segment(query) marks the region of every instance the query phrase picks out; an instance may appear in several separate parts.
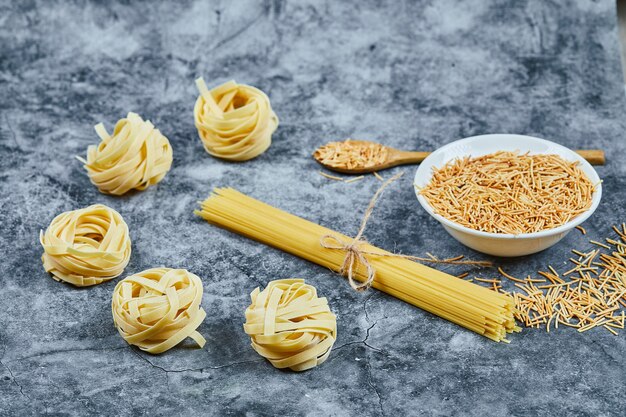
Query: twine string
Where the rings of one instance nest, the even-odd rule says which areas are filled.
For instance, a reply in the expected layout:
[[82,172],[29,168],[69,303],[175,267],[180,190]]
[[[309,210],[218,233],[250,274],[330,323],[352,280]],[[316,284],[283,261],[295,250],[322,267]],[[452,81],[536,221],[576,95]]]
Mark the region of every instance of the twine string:
[[[481,266],[492,266],[492,262],[482,261],[462,260],[462,257],[446,259],[438,259],[432,255],[428,258],[400,254],[375,252],[362,249],[368,243],[363,237],[364,232],[371,215],[376,204],[386,187],[401,177],[405,173],[401,172],[386,180],[383,184],[382,184],[371,199],[362,219],[357,235],[349,242],[336,235],[332,234],[323,235],[320,239],[320,244],[323,248],[344,251],[346,254],[343,263],[338,272],[347,277],[350,285],[355,291],[364,291],[371,287],[374,281],[376,275],[376,271],[369,261],[366,255],[385,257],[394,257],[417,261],[435,263],[458,264]],[[359,282],[354,279],[359,263],[366,269],[367,277],[363,282]]]

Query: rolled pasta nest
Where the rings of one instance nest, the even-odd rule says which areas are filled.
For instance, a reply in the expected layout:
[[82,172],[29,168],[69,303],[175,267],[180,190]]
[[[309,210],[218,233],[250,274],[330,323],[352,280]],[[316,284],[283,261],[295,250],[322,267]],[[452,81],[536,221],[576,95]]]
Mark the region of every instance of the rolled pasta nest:
[[302,371],[315,367],[326,360],[336,339],[336,316],[330,311],[326,298],[317,296],[316,288],[305,283],[303,279],[284,279],[271,281],[262,292],[257,287],[251,294],[252,303],[245,312],[246,322],[243,329],[251,338],[251,343],[254,350],[267,359],[277,368],[289,368],[295,371]]
[[207,315],[201,306],[203,287],[199,277],[183,269],[153,268],[128,277],[119,282],[115,287],[112,300],[112,311],[114,323],[120,334],[129,344],[134,345],[147,352],[154,354],[165,352],[189,337],[193,339],[201,349],[207,341],[196,330]]
[[113,134],[109,135],[102,122],[94,127],[101,140],[99,145],[88,146],[87,159],[77,157],[83,163],[91,182],[103,193],[115,195],[122,195],[133,189],[142,190],[161,181],[169,170],[173,161],[172,149],[168,140],[150,121],[145,121],[137,114],[129,112],[126,118],[120,120],[116,123]]
[[195,104],[194,111],[195,124],[206,151],[213,156],[224,159],[236,161],[245,161],[256,157],[266,151],[271,143],[271,138],[278,125],[278,119],[271,107],[269,98],[259,89],[232,81],[227,82],[209,91],[203,79],[199,78],[196,83],[200,93]]
[[131,251],[131,243],[128,227],[118,212],[102,204],[97,204],[81,209],[65,212],[55,217],[45,232],[40,231],[40,242],[44,249],[42,259],[45,270],[50,273],[55,280],[67,282],[79,287],[95,285],[119,276],[129,262]]

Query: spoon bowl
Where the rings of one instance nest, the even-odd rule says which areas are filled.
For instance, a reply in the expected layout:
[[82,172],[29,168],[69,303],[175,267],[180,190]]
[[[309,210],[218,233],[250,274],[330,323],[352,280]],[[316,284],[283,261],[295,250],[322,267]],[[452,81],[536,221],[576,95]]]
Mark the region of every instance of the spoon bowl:
[[354,140],[350,139],[350,143],[355,145],[370,146],[381,146],[386,151],[387,155],[384,161],[371,166],[345,168],[325,163],[319,155],[319,147],[313,154],[313,158],[319,163],[326,168],[333,171],[346,174],[362,174],[375,172],[400,165],[415,164],[422,162],[430,153],[428,152],[419,152],[403,151],[373,142],[360,140]]

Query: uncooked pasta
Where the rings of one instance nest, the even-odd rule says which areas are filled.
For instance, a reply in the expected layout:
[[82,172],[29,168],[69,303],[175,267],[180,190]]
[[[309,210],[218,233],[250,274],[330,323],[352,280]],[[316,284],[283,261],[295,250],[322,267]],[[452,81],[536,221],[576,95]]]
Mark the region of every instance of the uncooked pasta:
[[317,161],[324,165],[344,169],[359,169],[368,168],[382,164],[387,161],[388,153],[388,148],[380,144],[348,139],[342,142],[331,142],[316,149],[313,156]]
[[97,204],[82,209],[65,212],[55,217],[45,232],[40,232],[40,241],[44,249],[42,259],[45,270],[50,273],[55,280],[69,283],[79,287],[95,285],[119,276],[129,262],[131,251],[131,242],[127,225],[118,212],[102,204]]
[[472,229],[486,232],[515,234],[530,233],[561,226],[590,208],[595,187],[576,162],[567,162],[558,155],[544,154],[533,155],[502,151],[478,157],[458,158],[434,170],[430,182],[419,191],[436,213],[451,221]]
[[99,145],[88,146],[87,159],[77,158],[83,162],[91,181],[102,193],[121,195],[133,189],[142,190],[161,181],[169,170],[172,163],[172,149],[168,140],[150,121],[145,121],[137,114],[129,112],[126,118],[120,120],[116,123],[112,136],[108,133],[102,123],[96,125],[95,129],[101,140]]
[[613,226],[613,230],[617,233],[617,237],[604,239],[606,243],[595,242],[600,247],[585,251],[571,250],[575,256],[569,259],[572,265],[567,271],[560,273],[549,265],[547,271],[538,272],[544,279],[533,279],[529,277],[523,280],[509,275],[500,269],[502,275],[515,282],[516,291],[512,293],[517,307],[516,318],[528,327],[544,327],[549,332],[562,326],[575,327],[580,333],[596,328],[602,328],[615,335],[626,325],[626,224],[622,224],[621,227]]
[[129,344],[134,345],[147,352],[155,354],[165,352],[189,337],[202,349],[206,341],[196,330],[207,315],[201,306],[203,287],[199,277],[183,269],[161,268],[149,269],[125,278],[117,284],[113,292],[112,305],[113,320],[120,334]]
[[267,150],[271,143],[272,136],[278,125],[278,119],[271,107],[269,99],[261,90],[251,86],[230,81],[209,90],[203,79],[199,78],[196,83],[200,93],[195,104],[194,111],[195,124],[205,149],[211,155],[219,158],[236,161],[245,161],[256,157]]
[[251,338],[251,343],[254,350],[267,359],[277,368],[288,368],[295,371],[303,371],[314,367],[324,362],[329,356],[337,335],[336,318],[329,308],[326,298],[317,296],[316,288],[305,283],[303,279],[283,279],[270,282],[262,292],[258,287],[251,293],[251,305],[246,309],[244,330]]
[[[374,275],[371,283],[373,287],[402,300],[460,325],[496,341],[508,342],[506,334],[520,329],[514,324],[514,298],[487,289],[378,248],[358,240],[358,258],[365,258],[375,274],[371,273],[362,261],[350,268],[349,281],[353,276],[357,281],[366,282]],[[201,205],[201,209],[195,213],[211,223],[272,246],[336,271],[343,270],[347,259],[345,247],[322,247],[322,238],[332,235],[337,242],[354,242],[355,240],[337,232],[285,212],[247,196],[234,189],[216,189]]]

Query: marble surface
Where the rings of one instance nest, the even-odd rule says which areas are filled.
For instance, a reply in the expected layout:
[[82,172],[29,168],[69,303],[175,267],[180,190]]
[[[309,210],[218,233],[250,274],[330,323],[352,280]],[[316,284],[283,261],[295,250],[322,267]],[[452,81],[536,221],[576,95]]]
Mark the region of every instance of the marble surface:
[[[216,228],[191,213],[214,186],[231,186],[283,209],[349,234],[355,232],[365,206],[380,183],[372,176],[348,185],[323,178],[310,154],[317,145],[348,137],[378,140],[398,148],[430,150],[461,137],[498,132],[536,135],[575,148],[601,148],[608,152],[608,165],[598,168],[606,192],[597,213],[585,224],[589,236],[571,232],[560,244],[540,254],[516,259],[493,259],[514,275],[530,274],[550,264],[563,271],[571,248],[590,249],[587,239],[608,237],[611,224],[626,221],[626,121],[613,1],[354,1],[309,1],[56,2],[4,0],[0,6],[0,268],[0,415],[300,415],[621,416],[626,415],[626,339],[599,329],[581,334],[570,328],[556,331],[525,330],[508,345],[495,343],[377,291],[356,294],[344,280],[325,269]],[[159,265],[186,268],[202,277],[205,288],[203,306],[209,315],[198,330],[208,339],[204,350],[184,345],[155,357],[128,346],[113,328],[109,298],[117,280],[82,290],[53,281],[43,270],[38,233],[60,212],[102,202],[118,210],[129,224],[134,253],[124,275]],[[303,277],[327,297],[338,318],[338,340],[327,363],[302,374],[276,370],[252,350],[241,326],[250,291],[274,278]],[[281,122],[269,151],[244,165],[222,162],[205,154],[193,125],[194,79],[201,74],[211,86],[232,78],[266,91]],[[76,156],[98,140],[92,126],[101,121],[110,127],[130,110],[150,119],[171,141],[174,151],[173,169],[157,187],[121,198],[102,195],[91,185]],[[489,259],[461,246],[417,205],[411,183],[414,167],[405,167],[406,175],[385,194],[368,226],[367,239],[382,247],[411,254],[465,255]],[[494,270],[475,270],[469,273],[493,277]],[[444,267],[451,273],[464,272],[463,267]]]

